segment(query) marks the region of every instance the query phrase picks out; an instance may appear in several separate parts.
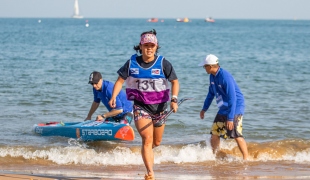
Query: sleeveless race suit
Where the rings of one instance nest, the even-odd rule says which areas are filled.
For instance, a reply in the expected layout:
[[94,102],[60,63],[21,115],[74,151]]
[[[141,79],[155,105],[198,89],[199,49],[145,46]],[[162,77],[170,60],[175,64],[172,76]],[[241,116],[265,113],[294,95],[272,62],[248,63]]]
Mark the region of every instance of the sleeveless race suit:
[[145,104],[156,104],[165,102],[169,101],[169,96],[170,90],[168,85],[168,81],[163,73],[162,62],[164,58],[163,56],[158,56],[154,63],[151,67],[147,68],[143,68],[138,64],[136,59],[137,55],[136,54],[131,56],[129,67],[129,73],[128,71],[129,76],[126,80],[126,92],[128,100],[135,100],[141,102]]

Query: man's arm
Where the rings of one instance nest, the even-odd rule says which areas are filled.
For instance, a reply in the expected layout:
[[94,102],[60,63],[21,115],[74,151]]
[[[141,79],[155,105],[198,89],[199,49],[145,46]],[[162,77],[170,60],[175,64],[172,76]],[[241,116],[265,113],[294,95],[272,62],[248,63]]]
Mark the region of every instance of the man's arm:
[[228,107],[229,111],[228,116],[228,121],[231,121],[231,123],[234,119],[236,107],[237,100],[236,96],[234,80],[233,77],[228,77],[226,81],[226,92],[228,99]]
[[122,110],[124,109],[112,109],[111,111],[97,116],[96,120],[104,120],[106,118],[116,116],[124,111]]
[[88,114],[86,118],[84,119],[87,120],[91,120],[91,117],[95,111],[96,111],[99,106],[100,103],[98,103],[94,101],[93,102],[90,109]]

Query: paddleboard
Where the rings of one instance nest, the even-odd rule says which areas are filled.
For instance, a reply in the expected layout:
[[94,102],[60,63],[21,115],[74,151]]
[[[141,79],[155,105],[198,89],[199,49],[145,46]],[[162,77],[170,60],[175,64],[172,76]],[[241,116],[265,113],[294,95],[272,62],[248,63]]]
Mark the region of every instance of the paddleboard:
[[111,122],[98,121],[92,120],[80,122],[54,122],[40,123],[33,125],[33,133],[43,136],[59,136],[73,138],[79,138],[84,141],[106,141],[121,140],[130,141],[134,140],[135,134],[134,136],[134,131],[130,125],[126,124]]

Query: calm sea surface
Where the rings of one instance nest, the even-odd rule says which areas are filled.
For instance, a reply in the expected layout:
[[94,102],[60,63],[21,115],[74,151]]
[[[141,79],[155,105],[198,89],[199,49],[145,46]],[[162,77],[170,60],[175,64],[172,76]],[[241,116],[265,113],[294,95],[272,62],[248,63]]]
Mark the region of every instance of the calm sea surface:
[[[3,170],[10,166],[5,163],[16,164],[30,163],[46,166],[70,164],[74,168],[81,166],[143,166],[140,150],[141,139],[135,129],[136,137],[133,142],[78,142],[73,139],[58,137],[41,137],[32,133],[32,126],[40,122],[57,121],[72,122],[85,120],[92,102],[92,87],[87,84],[89,74],[94,70],[101,71],[104,79],[114,82],[117,78],[117,71],[135,52],[132,47],[138,44],[140,33],[156,28],[160,47],[159,54],[164,55],[173,65],[177,73],[180,84],[179,97],[193,97],[193,100],[184,102],[177,113],[170,116],[166,127],[162,145],[155,149],[155,165],[191,163],[192,166],[212,163],[220,159],[226,166],[233,161],[240,162],[241,156],[234,141],[222,141],[223,156],[217,157],[213,155],[208,141],[210,128],[217,110],[215,102],[207,112],[204,121],[198,117],[208,90],[208,74],[197,64],[211,53],[219,57],[221,67],[231,72],[245,96],[246,108],[243,125],[243,132],[249,147],[250,158],[249,162],[262,165],[267,162],[292,163],[301,168],[310,166],[310,55],[310,21],[250,20],[218,20],[214,23],[206,23],[201,19],[194,19],[189,23],[179,23],[172,19],[167,19],[163,22],[149,23],[144,19],[89,19],[89,28],[85,27],[85,19],[42,19],[40,24],[37,19],[13,19],[0,19],[0,124],[1,128],[0,139],[0,162]],[[106,111],[102,104],[95,114]]]

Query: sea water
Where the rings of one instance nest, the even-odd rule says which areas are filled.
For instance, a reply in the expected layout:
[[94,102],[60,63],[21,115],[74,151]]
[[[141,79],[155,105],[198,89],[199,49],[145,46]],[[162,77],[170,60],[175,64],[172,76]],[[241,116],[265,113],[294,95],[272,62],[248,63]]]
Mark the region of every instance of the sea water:
[[[62,137],[43,137],[35,135],[31,130],[33,125],[40,122],[57,121],[69,122],[84,121],[93,101],[92,88],[88,83],[88,75],[95,70],[101,72],[104,80],[115,82],[118,76],[116,72],[135,52],[132,47],[138,44],[141,32],[156,29],[160,48],[159,53],[172,63],[178,76],[180,87],[179,98],[190,97],[195,98],[180,105],[177,113],[172,114],[168,119],[161,146],[155,149],[155,166],[168,164],[172,167],[189,163],[194,167],[221,161],[226,166],[242,159],[235,142],[231,140],[222,140],[221,145],[224,155],[218,157],[212,153],[209,142],[211,125],[217,111],[215,100],[205,115],[205,119],[201,120],[199,114],[208,91],[209,75],[198,64],[209,54],[217,55],[221,67],[229,71],[234,77],[244,95],[246,107],[243,123],[243,133],[249,148],[249,161],[263,167],[264,163],[282,162],[283,166],[288,162],[294,163],[299,168],[310,167],[310,107],[310,21],[278,20],[218,20],[214,23],[207,23],[200,19],[194,19],[188,23],[179,23],[172,19],[167,19],[163,22],[149,23],[144,19],[88,19],[89,27],[85,27],[85,19],[24,19],[8,18],[0,20],[0,111],[0,161],[4,170],[12,164],[22,164],[26,162],[44,166],[70,165],[74,169],[79,167],[106,166],[111,167],[136,165],[144,167],[140,152],[141,139],[132,122],[136,135],[135,140],[130,142],[119,141],[111,142],[80,142],[76,140]],[[105,106],[101,105],[92,117],[106,112]]]

